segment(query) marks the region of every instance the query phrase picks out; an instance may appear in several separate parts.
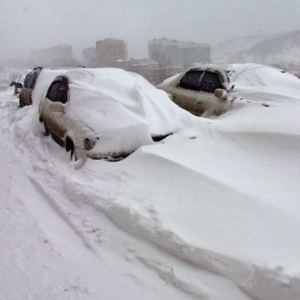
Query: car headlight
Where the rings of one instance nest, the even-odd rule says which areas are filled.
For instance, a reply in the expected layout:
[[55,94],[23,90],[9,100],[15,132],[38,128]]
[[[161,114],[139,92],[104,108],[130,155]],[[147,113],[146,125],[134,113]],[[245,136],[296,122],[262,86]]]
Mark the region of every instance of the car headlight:
[[88,139],[90,138],[85,138],[83,142],[83,145],[86,150],[91,150],[95,145],[96,141],[94,140]]

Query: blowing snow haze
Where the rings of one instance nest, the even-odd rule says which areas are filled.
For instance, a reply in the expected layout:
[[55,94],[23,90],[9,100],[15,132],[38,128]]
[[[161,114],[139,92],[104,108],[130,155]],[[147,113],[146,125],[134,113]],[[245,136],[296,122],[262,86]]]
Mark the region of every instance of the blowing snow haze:
[[33,49],[42,49],[59,45],[72,45],[75,59],[82,59],[82,48],[95,47],[95,41],[111,38],[124,40],[128,47],[128,57],[141,58],[148,58],[147,44],[149,40],[158,39],[164,37],[181,41],[186,41],[198,43],[209,43],[212,48],[224,41],[253,36],[266,37],[294,31],[300,29],[300,3],[295,0],[284,1],[278,0],[254,0],[250,1],[242,0],[213,0],[209,1],[197,0],[150,0],[58,0],[18,0],[12,1],[0,0],[0,6],[1,16],[0,20],[1,30],[0,39],[1,49],[0,53],[1,61],[12,59],[27,59]]

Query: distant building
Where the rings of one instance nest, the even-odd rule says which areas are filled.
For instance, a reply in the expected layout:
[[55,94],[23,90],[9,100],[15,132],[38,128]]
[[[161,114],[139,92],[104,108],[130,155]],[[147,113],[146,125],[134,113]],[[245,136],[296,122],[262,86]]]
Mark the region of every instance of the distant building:
[[73,66],[74,62],[72,46],[70,45],[57,45],[57,46],[45,48],[43,49],[36,49],[31,52],[31,62],[37,65],[45,66],[50,67],[62,67]]
[[127,42],[126,44],[123,40],[111,39],[105,39],[96,42],[96,55],[97,63],[99,67],[108,67],[112,66],[113,63],[118,60],[127,60],[128,55],[127,48]]
[[162,81],[171,76],[180,72],[180,69],[169,66],[161,68],[157,62],[151,60],[145,59],[136,59],[132,58],[128,60],[118,60],[114,62],[113,67],[124,69],[124,70],[137,73],[145,78],[150,82],[155,85],[162,82]]
[[185,68],[195,63],[209,63],[211,60],[211,52],[210,45],[205,43],[201,43],[185,42],[164,38],[160,39],[155,39],[148,42],[148,49],[149,59],[157,62],[161,65],[170,65],[176,67]]
[[88,47],[83,49],[83,65],[87,67],[95,67],[97,66],[97,62],[96,49],[95,47]]

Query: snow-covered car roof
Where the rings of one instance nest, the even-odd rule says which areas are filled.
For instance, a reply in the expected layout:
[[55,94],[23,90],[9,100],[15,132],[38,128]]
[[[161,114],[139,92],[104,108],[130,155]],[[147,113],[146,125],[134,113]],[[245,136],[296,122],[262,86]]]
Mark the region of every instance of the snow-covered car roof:
[[67,106],[66,113],[72,118],[77,118],[84,122],[90,128],[98,134],[100,139],[93,150],[100,153],[114,152],[131,152],[143,145],[153,143],[152,138],[158,136],[165,136],[191,124],[193,117],[188,112],[184,111],[171,101],[163,91],[158,90],[140,75],[119,69],[110,68],[98,69],[83,69],[78,69],[70,70],[65,74],[69,81],[70,96],[70,100]]
[[229,87],[230,82],[229,77],[228,78],[227,71],[228,65],[226,64],[222,64],[202,63],[196,63],[182,72],[164,80],[162,83],[167,85],[171,85],[175,82],[177,82],[178,78],[181,77],[188,72],[193,71],[205,71],[214,72],[218,73],[223,86],[227,89],[231,88]]

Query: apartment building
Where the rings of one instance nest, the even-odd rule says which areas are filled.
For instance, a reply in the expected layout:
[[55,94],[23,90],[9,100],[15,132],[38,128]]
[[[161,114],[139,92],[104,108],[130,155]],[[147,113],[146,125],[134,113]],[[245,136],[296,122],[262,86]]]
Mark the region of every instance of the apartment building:
[[209,63],[211,60],[211,52],[210,45],[206,43],[185,42],[163,38],[161,39],[155,39],[148,42],[148,51],[149,59],[157,62],[162,66],[166,65],[170,65],[176,67],[185,68],[195,63]]
[[127,42],[126,44],[123,40],[111,39],[113,38],[108,38],[106,39],[97,41],[96,44],[96,56],[98,67],[108,67],[112,66],[115,61],[120,60],[127,60],[128,56],[127,47]]

